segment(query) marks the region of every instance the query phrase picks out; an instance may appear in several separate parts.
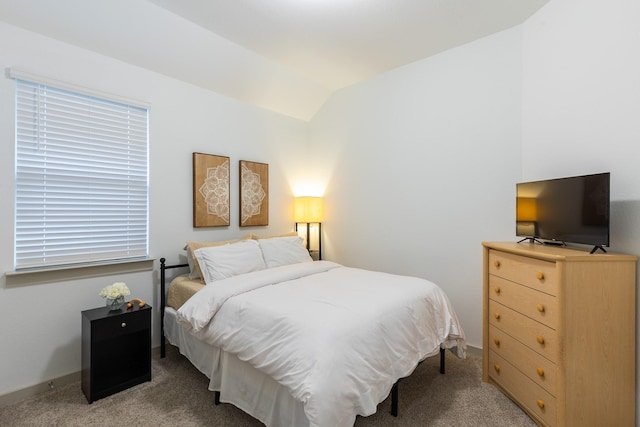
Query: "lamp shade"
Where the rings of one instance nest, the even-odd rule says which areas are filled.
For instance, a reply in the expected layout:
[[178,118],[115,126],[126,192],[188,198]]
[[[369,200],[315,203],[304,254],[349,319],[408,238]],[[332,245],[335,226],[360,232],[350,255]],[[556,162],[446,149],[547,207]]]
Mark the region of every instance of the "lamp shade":
[[312,223],[318,223],[322,222],[323,216],[323,202],[321,197],[310,197],[306,196],[304,197],[296,197],[294,205],[294,220],[297,224],[299,222]]

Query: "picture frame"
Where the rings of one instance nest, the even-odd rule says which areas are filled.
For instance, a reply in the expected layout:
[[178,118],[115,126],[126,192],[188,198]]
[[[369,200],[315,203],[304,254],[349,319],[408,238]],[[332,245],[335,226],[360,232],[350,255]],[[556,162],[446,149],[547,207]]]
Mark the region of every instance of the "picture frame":
[[267,226],[269,219],[269,168],[268,164],[243,160],[239,160],[240,192],[240,227],[255,226]]
[[217,227],[230,225],[230,157],[193,152],[193,227]]

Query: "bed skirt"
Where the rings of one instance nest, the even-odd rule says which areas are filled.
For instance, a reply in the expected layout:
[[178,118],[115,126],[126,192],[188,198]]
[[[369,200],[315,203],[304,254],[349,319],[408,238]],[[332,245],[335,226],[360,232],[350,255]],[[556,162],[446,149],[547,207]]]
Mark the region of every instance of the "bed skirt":
[[220,401],[232,404],[262,422],[267,426],[293,426],[307,427],[309,422],[304,412],[302,403],[294,399],[285,387],[247,363],[240,360],[235,356],[198,340],[180,327],[176,320],[176,311],[172,308],[166,306],[164,316],[164,331],[167,341],[178,349],[193,365],[209,379],[209,390],[220,392]]

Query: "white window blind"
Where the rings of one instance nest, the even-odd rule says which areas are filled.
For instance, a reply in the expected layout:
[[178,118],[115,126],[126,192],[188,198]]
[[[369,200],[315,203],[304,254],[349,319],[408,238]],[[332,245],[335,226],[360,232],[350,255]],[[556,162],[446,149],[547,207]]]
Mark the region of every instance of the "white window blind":
[[16,78],[16,161],[15,216],[15,270],[146,258],[148,254],[148,109],[100,98]]

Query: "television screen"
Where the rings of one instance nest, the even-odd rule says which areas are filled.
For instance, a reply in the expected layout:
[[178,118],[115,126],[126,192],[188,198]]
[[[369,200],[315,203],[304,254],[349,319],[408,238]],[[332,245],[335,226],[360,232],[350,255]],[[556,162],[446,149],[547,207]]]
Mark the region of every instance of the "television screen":
[[516,235],[521,237],[559,242],[568,242],[600,246],[609,246],[610,184],[610,173],[595,174],[530,182],[516,183]]

